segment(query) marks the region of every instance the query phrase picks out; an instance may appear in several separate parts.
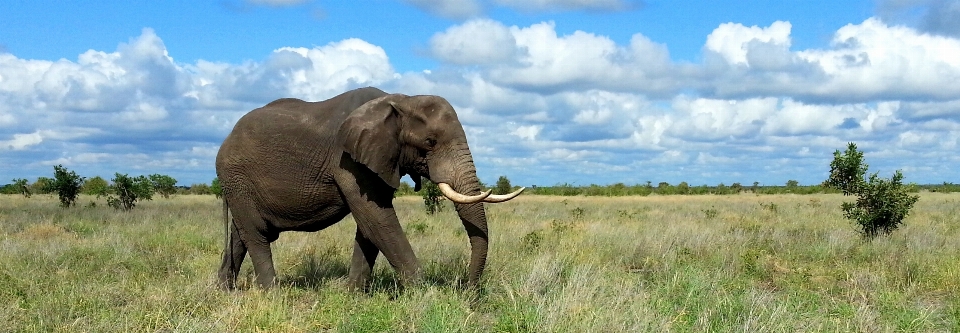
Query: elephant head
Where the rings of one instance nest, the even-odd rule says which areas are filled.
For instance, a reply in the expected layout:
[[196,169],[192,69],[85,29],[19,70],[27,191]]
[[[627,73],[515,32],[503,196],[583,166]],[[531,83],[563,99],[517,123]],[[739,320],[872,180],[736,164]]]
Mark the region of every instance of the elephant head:
[[421,176],[437,183],[445,196],[452,201],[469,237],[472,252],[469,267],[469,284],[477,283],[486,263],[489,235],[483,202],[495,203],[509,200],[520,194],[523,189],[504,195],[491,195],[489,191],[482,192],[464,130],[452,106],[443,98],[436,96],[411,96],[392,94],[369,101],[354,111],[340,126],[338,136],[342,149],[356,161],[363,164],[377,175],[388,185],[396,189],[403,175],[409,173],[419,191]]

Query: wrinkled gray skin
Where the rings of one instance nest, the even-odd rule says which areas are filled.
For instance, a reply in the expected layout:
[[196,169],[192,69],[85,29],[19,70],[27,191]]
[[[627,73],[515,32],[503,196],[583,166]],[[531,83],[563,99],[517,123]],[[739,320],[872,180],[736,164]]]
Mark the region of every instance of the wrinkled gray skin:
[[[272,287],[276,276],[270,245],[284,231],[319,231],[342,220],[348,214],[353,214],[357,227],[349,279],[352,286],[363,287],[367,282],[378,254],[382,252],[406,285],[421,278],[421,266],[402,229],[392,203],[393,195],[402,175],[409,174],[418,183],[422,175],[436,183],[446,182],[462,194],[475,195],[481,192],[474,164],[463,129],[452,106],[441,97],[388,94],[374,87],[352,90],[322,102],[306,102],[296,99],[280,99],[250,112],[241,118],[221,146],[216,159],[216,169],[223,191],[225,220],[228,208],[233,217],[218,277],[221,288],[233,289],[245,254],[249,253],[253,263],[257,283],[262,287]],[[488,230],[483,203],[456,204],[456,210],[466,230],[472,250],[468,271],[468,285],[476,285],[484,269],[488,248]]]

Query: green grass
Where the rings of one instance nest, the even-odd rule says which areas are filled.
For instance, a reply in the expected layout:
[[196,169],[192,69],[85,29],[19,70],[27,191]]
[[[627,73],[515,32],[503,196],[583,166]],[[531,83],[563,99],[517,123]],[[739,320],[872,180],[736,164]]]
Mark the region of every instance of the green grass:
[[0,324],[0,332],[152,332],[161,331],[206,332],[619,332],[624,331],[741,332],[960,332],[960,194],[923,193],[904,226],[889,236],[867,242],[860,239],[854,225],[841,217],[842,195],[776,195],[601,197],[523,196],[508,203],[487,206],[492,235],[490,258],[480,290],[463,289],[469,252],[466,236],[452,208],[426,216],[420,197],[397,198],[397,211],[425,271],[425,284],[408,288],[398,287],[396,275],[382,257],[377,263],[370,293],[349,292],[345,282],[355,227],[351,218],[319,233],[286,233],[273,245],[280,287],[265,291],[256,289],[248,261],[238,282],[242,291],[224,292],[213,287],[223,239],[219,203],[214,197],[184,195],[144,202],[128,213],[116,211],[90,197],[81,197],[78,208],[60,209],[54,196],[0,195]]

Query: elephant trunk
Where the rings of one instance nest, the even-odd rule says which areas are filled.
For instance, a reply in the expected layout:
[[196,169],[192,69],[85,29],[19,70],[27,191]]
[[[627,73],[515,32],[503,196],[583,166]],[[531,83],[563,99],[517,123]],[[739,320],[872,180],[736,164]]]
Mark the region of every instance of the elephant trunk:
[[[489,233],[483,202],[467,203],[468,204],[454,203],[455,207],[468,236],[471,249],[471,257],[468,269],[468,285],[473,286],[478,284],[487,261]],[[476,173],[476,169],[468,147],[464,144],[447,159],[440,159],[450,162],[449,167],[439,169],[449,172],[445,174],[441,172],[435,176],[434,168],[431,168],[431,178],[437,182],[445,182],[452,186],[454,190],[460,193],[473,196],[481,193],[480,183]]]

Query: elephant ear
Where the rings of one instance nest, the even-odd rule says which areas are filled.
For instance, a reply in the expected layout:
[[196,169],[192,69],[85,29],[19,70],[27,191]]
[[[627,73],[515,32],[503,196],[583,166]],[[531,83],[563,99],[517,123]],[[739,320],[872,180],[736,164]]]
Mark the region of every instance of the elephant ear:
[[393,188],[397,188],[400,182],[399,163],[400,146],[399,141],[400,123],[399,114],[392,102],[403,95],[388,95],[365,103],[353,111],[339,128],[338,135],[342,148],[356,161],[363,164],[372,171],[378,174],[382,180]]

